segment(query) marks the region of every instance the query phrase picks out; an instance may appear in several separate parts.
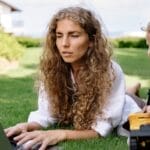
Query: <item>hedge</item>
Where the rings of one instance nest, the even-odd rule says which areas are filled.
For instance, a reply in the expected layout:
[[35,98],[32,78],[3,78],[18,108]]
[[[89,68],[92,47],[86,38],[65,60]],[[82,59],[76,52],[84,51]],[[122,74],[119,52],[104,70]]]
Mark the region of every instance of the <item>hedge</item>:
[[20,37],[16,37],[16,39],[18,42],[19,43],[23,46],[28,48],[29,47],[40,47],[42,44],[42,39],[38,38],[27,37],[19,36]]
[[147,48],[146,42],[145,38],[133,37],[120,37],[122,38],[111,39],[112,44],[114,47],[121,48],[132,48],[130,47],[135,48]]
[[6,34],[8,33],[4,33],[2,29],[0,29],[0,57],[5,58],[11,61],[12,60],[18,60],[22,55],[24,50],[22,46],[17,42],[16,38],[12,35]]

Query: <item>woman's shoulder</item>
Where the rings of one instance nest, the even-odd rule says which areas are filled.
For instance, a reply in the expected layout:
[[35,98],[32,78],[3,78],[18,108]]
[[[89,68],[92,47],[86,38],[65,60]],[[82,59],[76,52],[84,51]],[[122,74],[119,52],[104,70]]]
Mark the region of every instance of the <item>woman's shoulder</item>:
[[115,69],[121,69],[122,70],[121,66],[115,61],[113,60],[111,60],[112,67]]
[[115,79],[116,83],[118,81],[119,83],[121,79],[122,81],[124,78],[124,73],[121,67],[116,61],[112,60],[111,63],[111,67],[113,71],[112,72],[115,77],[116,81]]
[[112,60],[111,63],[111,65],[113,69],[116,74],[122,74],[123,72],[122,68],[121,67],[116,61]]

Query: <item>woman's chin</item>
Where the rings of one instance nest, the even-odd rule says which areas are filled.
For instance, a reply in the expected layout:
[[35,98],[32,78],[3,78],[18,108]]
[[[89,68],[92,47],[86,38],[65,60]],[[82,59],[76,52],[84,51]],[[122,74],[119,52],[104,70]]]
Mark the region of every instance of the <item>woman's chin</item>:
[[73,59],[65,58],[63,58],[64,62],[69,63],[73,63],[75,61]]

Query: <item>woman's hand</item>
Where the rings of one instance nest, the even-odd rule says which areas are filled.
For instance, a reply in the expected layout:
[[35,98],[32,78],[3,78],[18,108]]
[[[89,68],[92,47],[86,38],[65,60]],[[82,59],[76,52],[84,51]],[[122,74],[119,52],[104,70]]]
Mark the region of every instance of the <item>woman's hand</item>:
[[10,127],[4,130],[6,134],[7,137],[16,136],[17,135],[28,131],[28,123],[20,123],[12,127]]
[[39,150],[45,150],[48,145],[54,145],[60,142],[65,140],[66,139],[66,135],[65,130],[53,130],[45,131],[37,130],[39,131],[25,132],[23,133],[18,136],[15,137],[14,140],[17,141],[17,145],[19,145],[24,144],[24,148],[26,149],[30,149],[31,148],[35,145],[41,144],[40,145],[40,146]]

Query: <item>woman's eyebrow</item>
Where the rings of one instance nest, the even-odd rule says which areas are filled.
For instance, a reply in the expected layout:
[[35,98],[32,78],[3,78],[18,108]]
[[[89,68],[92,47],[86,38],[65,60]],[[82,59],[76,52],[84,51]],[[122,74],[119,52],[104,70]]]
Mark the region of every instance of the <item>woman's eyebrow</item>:
[[[70,31],[66,33],[70,34],[81,34],[83,32],[77,31]],[[62,34],[64,33],[60,31],[56,31],[56,34]]]
[[77,31],[71,31],[67,33],[71,34],[75,34],[73,33],[81,34],[81,32]]
[[62,34],[62,32],[58,31],[56,31],[56,34]]

